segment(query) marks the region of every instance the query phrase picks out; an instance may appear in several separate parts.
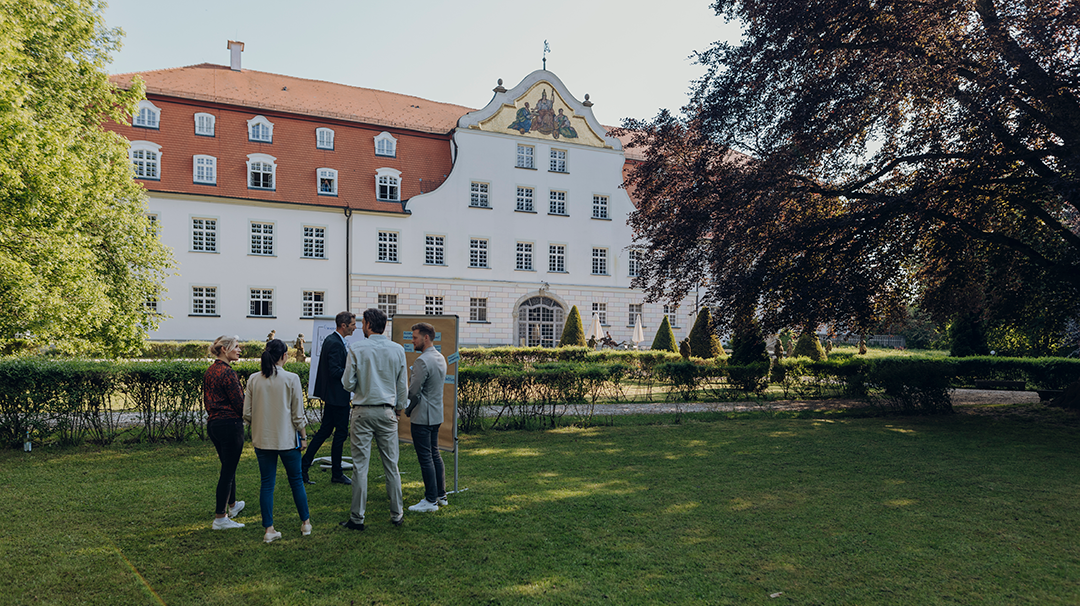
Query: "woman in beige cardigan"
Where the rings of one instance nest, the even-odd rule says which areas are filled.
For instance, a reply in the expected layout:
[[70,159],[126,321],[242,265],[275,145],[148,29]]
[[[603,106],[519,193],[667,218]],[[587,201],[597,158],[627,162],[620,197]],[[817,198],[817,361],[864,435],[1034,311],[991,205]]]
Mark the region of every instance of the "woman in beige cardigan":
[[307,498],[301,471],[301,452],[306,446],[306,419],[303,406],[303,389],[298,375],[282,368],[287,356],[288,347],[280,340],[275,339],[268,342],[261,358],[261,372],[249,377],[245,391],[243,417],[251,426],[252,439],[261,474],[260,505],[265,532],[264,542],[269,543],[282,537],[281,533],[275,530],[273,523],[273,502],[278,460],[279,456],[286,471],[297,511],[302,522],[301,535],[309,535],[311,531]]

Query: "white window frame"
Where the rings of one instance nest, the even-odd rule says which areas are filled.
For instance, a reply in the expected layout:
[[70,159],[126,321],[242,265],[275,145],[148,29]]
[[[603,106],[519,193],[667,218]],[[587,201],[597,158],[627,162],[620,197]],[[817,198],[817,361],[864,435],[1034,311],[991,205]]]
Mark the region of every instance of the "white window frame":
[[522,144],[517,144],[517,153],[516,168],[535,169],[535,146]]
[[201,112],[194,113],[194,123],[195,127],[194,134],[200,136],[215,137],[216,117],[212,114]]
[[201,217],[191,216],[191,252],[196,252],[217,253],[217,228],[218,218],[214,217]]
[[274,251],[275,230],[277,228],[273,222],[256,220],[249,220],[249,255],[256,256],[275,256]]
[[302,258],[315,259],[326,259],[326,246],[325,242],[326,232],[326,226],[310,225],[304,225],[302,228],[302,240],[303,244],[302,253]]
[[[376,198],[378,201],[391,202],[401,202],[401,171],[394,169],[385,167],[377,169],[376,174]],[[383,190],[384,186],[386,189],[385,196]]]
[[[249,287],[249,300],[248,317],[253,318],[275,318],[275,288],[253,287]],[[257,313],[255,312],[265,311],[265,313]]]
[[425,297],[425,306],[424,315],[443,315],[444,307],[444,297],[440,295],[429,295]]
[[523,186],[518,186],[516,194],[516,206],[515,210],[518,212],[524,212],[535,213],[534,197],[535,189],[531,187]]
[[637,304],[632,303],[628,305],[628,322],[627,326],[632,327],[635,325],[635,316],[641,316],[642,326],[645,327],[643,315],[643,304],[639,303]]
[[248,138],[250,142],[266,143],[273,144],[273,134],[274,124],[262,115],[258,115],[251,119],[247,120],[247,126]]
[[[277,180],[276,179],[276,158],[267,154],[257,153],[247,155],[248,159],[246,163],[247,169],[247,183],[249,189],[272,191],[276,191]],[[255,185],[253,178],[253,167],[256,166],[260,168],[260,174],[266,174],[266,171],[261,169],[268,166],[270,169],[270,186]]]
[[567,192],[558,190],[549,190],[549,215],[564,216],[568,216],[566,204]]
[[610,220],[609,207],[609,197],[605,195],[595,194],[593,196],[593,211],[592,218],[595,219]]
[[642,258],[642,251],[639,249],[629,249],[627,257],[628,277],[638,277],[640,274]]
[[335,134],[333,129],[324,127],[316,128],[316,148],[326,150],[334,150],[334,138]]
[[391,157],[396,157],[397,138],[385,131],[374,137],[375,153],[376,156]]
[[489,193],[490,185],[488,182],[478,181],[472,181],[470,188],[470,207],[490,209]]
[[160,181],[161,177],[161,145],[148,141],[132,141],[129,147],[129,159],[132,163],[136,179]]
[[379,230],[377,238],[377,262],[399,263],[398,250],[399,233],[395,231],[383,230]]
[[673,328],[679,328],[678,319],[678,305],[663,305],[663,314],[669,319],[669,325]]
[[398,295],[394,293],[377,294],[377,308],[385,313],[388,318],[393,318],[396,313],[398,305]]
[[425,234],[425,265],[446,266],[445,247],[446,236],[437,234]]
[[478,322],[487,323],[487,305],[488,299],[485,297],[470,297],[470,322]]
[[217,285],[191,285],[190,290],[190,315],[195,316],[218,316],[217,305]]
[[216,178],[217,174],[216,165],[216,158],[208,155],[193,155],[193,176],[192,174],[193,183],[208,185],[216,185]]
[[[327,168],[320,168],[316,170],[317,180],[317,194],[325,196],[338,196],[338,170]],[[328,181],[329,187],[324,189],[324,184]]]
[[470,238],[470,257],[469,268],[489,268],[488,261],[488,250],[489,240],[485,238]]
[[608,268],[608,249],[600,247],[592,247],[592,275],[609,275]]
[[607,306],[606,302],[594,302],[592,305],[592,314],[598,316],[601,326],[607,326]]
[[325,309],[326,295],[325,291],[305,290],[302,293],[302,303],[301,318],[312,318],[325,316]]
[[551,148],[550,151],[550,155],[549,172],[567,173],[567,150]]
[[549,262],[548,273],[568,273],[566,270],[566,252],[567,246],[564,244],[555,244],[549,243]]
[[521,271],[534,271],[533,254],[534,244],[531,242],[522,242],[520,241],[516,243],[516,270]]
[[140,100],[138,106],[138,108],[132,120],[132,126],[140,128],[144,128],[156,130],[160,130],[160,121],[161,109],[148,100]]

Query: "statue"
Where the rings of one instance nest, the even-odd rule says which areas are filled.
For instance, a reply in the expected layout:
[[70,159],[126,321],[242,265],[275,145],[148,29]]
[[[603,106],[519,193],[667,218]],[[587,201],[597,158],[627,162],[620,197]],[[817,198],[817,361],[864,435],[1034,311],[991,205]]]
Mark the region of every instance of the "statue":
[[276,331],[277,330],[271,330],[268,334],[266,338],[266,342],[268,343],[273,340],[275,339]]
[[778,360],[782,359],[785,355],[781,339],[777,338],[777,340],[775,341],[773,354],[775,359]]
[[689,336],[680,342],[679,347],[679,352],[684,360],[689,360],[691,354],[691,350],[689,342]]
[[294,356],[294,360],[301,363],[306,361],[305,350],[304,348],[305,344],[304,334],[300,333],[294,343],[295,350]]

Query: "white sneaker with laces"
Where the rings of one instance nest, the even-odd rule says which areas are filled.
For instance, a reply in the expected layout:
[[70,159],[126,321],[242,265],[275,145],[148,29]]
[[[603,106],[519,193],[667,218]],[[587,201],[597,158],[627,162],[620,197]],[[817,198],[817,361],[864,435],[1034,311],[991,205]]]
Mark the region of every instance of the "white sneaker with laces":
[[270,543],[281,538],[282,534],[278,531],[272,532],[266,532],[264,535],[264,543]]
[[442,495],[444,496],[439,497],[437,501],[437,505],[441,507],[448,506],[448,496],[446,495]]
[[408,510],[415,512],[433,512],[438,511],[439,507],[438,504],[429,502],[425,499],[423,499],[415,505],[409,507]]
[[228,517],[234,518],[244,509],[245,505],[245,501],[236,501],[235,506],[230,507],[228,513]]
[[220,518],[215,518],[212,525],[212,530],[220,530],[245,527],[243,523],[239,523],[234,521],[228,517],[224,517]]

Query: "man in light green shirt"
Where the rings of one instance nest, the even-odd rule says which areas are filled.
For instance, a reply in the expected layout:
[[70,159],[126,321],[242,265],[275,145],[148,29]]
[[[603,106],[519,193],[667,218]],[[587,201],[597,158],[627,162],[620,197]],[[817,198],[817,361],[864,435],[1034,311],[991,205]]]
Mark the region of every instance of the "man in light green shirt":
[[352,530],[363,530],[367,495],[367,480],[372,438],[376,441],[384,469],[390,505],[391,522],[398,527],[403,523],[403,497],[399,470],[398,417],[406,405],[408,391],[405,353],[403,347],[383,335],[387,319],[386,315],[378,309],[366,309],[363,314],[362,330],[366,338],[351,345],[342,379],[343,389],[354,393],[350,418],[350,436],[353,465],[351,514],[349,519],[339,525]]

